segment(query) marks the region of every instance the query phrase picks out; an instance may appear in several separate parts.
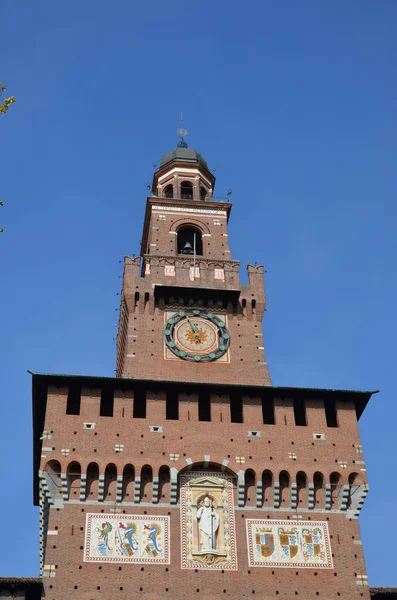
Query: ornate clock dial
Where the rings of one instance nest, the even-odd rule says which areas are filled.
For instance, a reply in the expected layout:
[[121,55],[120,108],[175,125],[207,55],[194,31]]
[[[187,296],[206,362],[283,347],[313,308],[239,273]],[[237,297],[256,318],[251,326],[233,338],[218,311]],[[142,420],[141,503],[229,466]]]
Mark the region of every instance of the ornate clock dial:
[[183,359],[199,362],[206,362],[218,359],[225,354],[229,347],[230,343],[230,336],[224,321],[217,316],[210,312],[192,309],[192,310],[179,311],[168,320],[165,326],[164,335],[166,344],[173,354]]

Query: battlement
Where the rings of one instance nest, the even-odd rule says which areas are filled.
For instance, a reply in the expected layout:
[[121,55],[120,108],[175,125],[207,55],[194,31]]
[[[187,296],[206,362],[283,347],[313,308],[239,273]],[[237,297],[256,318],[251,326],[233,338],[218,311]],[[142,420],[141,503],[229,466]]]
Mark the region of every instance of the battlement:
[[[363,392],[229,385],[197,384],[89,377],[35,374],[33,378],[34,397],[35,479],[38,491],[37,474],[49,460],[58,460],[65,472],[69,463],[77,461],[84,470],[94,458],[102,475],[110,461],[123,471],[125,456],[133,457],[134,469],[139,471],[148,463],[154,472],[168,463],[178,471],[191,465],[210,461],[234,472],[254,473],[255,486],[265,470],[272,473],[272,481],[279,481],[280,472],[288,473],[288,487],[297,482],[298,472],[304,472],[308,484],[313,483],[317,472],[321,472],[325,484],[337,481],[338,485],[347,485],[353,475],[362,482],[366,481],[357,421],[372,393]],[[63,423],[62,429],[56,428],[59,422]]]

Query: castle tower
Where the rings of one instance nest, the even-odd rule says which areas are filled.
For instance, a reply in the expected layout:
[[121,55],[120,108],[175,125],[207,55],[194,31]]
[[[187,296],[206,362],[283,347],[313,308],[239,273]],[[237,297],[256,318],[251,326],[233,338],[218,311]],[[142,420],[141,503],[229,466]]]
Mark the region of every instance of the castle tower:
[[152,195],[147,200],[141,247],[141,257],[135,258],[125,257],[117,351],[117,377],[140,377],[163,380],[200,381],[227,383],[251,383],[268,386],[271,382],[264,354],[262,320],[266,304],[263,266],[248,266],[249,285],[240,285],[239,262],[232,260],[228,234],[228,222],[232,206],[227,199],[215,199],[214,194],[215,179],[203,157],[181,141],[177,148],[163,157],[153,178]]
[[298,596],[306,600],[343,598],[347,600],[369,598],[358,517],[368,491],[358,423],[372,392],[282,387],[272,386],[265,359],[261,322],[265,308],[263,267],[248,266],[249,285],[240,285],[238,261],[232,260],[227,228],[232,204],[214,196],[215,179],[202,156],[182,141],[174,151],[164,156],[154,176],[151,196],[147,200],[140,258],[125,258],[117,348],[117,378],[33,373],[34,465],[34,499],[40,507],[41,564],[46,600],[107,600],[117,598],[152,600],[197,598],[201,600],[290,598]]

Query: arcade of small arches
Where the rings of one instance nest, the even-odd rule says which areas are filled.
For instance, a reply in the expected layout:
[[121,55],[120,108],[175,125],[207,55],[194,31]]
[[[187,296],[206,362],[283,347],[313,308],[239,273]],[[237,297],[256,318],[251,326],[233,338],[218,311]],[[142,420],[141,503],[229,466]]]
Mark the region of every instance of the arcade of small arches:
[[[56,497],[64,501],[88,501],[112,503],[130,503],[179,504],[179,473],[204,468],[210,473],[222,471],[219,465],[198,465],[182,471],[163,465],[156,469],[147,464],[138,468],[130,463],[119,467],[112,463],[108,464],[102,472],[97,463],[91,462],[84,469],[76,460],[62,466],[59,461],[51,460],[46,465],[42,474],[42,480],[47,498],[53,503]],[[345,510],[359,510],[367,492],[367,483],[359,472],[322,474],[319,470],[309,475],[302,471],[291,473],[286,470],[276,472],[266,469],[258,473],[249,468],[235,473],[226,468],[227,473],[235,475],[235,497],[238,507],[255,507],[261,509],[278,509]]]
[[203,201],[210,200],[212,197],[212,190],[201,182],[197,185],[194,181],[188,180],[183,180],[181,181],[175,180],[172,182],[158,187],[158,197],[162,197],[168,199],[198,200]]

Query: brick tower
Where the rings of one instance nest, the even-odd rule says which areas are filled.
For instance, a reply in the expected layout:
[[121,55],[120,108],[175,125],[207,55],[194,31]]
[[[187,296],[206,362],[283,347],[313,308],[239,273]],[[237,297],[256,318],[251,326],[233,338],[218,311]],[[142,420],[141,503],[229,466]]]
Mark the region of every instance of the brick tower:
[[265,358],[262,325],[265,303],[263,266],[248,266],[249,285],[240,285],[239,263],[231,258],[227,228],[232,204],[214,197],[215,180],[203,157],[181,140],[176,149],[163,157],[153,179],[152,192],[147,201],[140,258],[125,257],[117,347],[117,378],[33,374],[34,460],[34,498],[40,509],[42,570],[46,600],[181,599],[220,600],[225,598],[266,600],[271,598],[370,599],[357,517],[368,491],[357,422],[372,392],[278,387],[272,386]]

